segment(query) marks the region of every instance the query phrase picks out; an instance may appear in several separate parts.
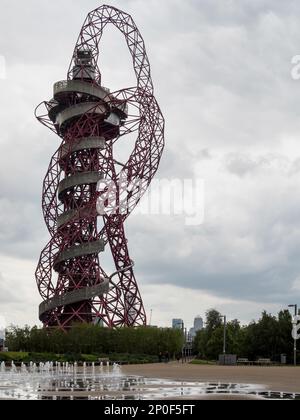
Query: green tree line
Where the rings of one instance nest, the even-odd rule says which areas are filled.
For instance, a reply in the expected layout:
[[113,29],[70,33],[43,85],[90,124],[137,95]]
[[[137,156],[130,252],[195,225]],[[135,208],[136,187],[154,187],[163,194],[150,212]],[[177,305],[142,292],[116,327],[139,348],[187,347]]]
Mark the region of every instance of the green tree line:
[[112,353],[129,354],[138,354],[153,355],[157,356],[161,352],[168,352],[172,355],[181,351],[183,343],[183,337],[181,331],[170,329],[162,329],[149,327],[131,328],[110,329],[90,324],[74,325],[67,334],[57,329],[52,330],[32,327],[19,328],[15,326],[11,326],[6,333],[6,346],[13,352],[34,352],[38,353],[71,354],[101,354],[108,355]]
[[[274,361],[280,361],[281,354],[285,354],[291,364],[293,357],[293,350],[294,342],[291,335],[292,329],[292,318],[289,310],[282,311],[276,316],[263,312],[261,318],[256,322],[252,322],[246,326],[242,326],[238,319],[228,322],[226,330],[226,339],[227,343],[226,350],[227,354],[234,354],[241,358],[247,358],[254,361],[260,358],[270,358]],[[201,359],[216,360],[223,350],[223,342],[224,326],[221,314],[215,310],[209,310],[206,315],[206,327],[202,331],[198,332],[194,343],[194,351]]]

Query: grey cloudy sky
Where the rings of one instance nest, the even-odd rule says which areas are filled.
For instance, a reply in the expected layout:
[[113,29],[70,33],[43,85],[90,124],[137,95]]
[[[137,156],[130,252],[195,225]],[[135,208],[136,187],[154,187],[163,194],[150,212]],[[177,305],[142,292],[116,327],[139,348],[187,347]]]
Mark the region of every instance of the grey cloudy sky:
[[[113,0],[109,3],[132,14],[145,40],[151,64],[156,93],[167,122],[166,135],[167,146],[158,177],[171,179],[198,178],[206,180],[205,224],[195,227],[185,226],[183,217],[135,215],[128,220],[127,230],[131,254],[136,263],[136,271],[148,313],[153,309],[153,324],[169,325],[173,317],[183,317],[191,326],[193,317],[214,306],[229,316],[247,321],[257,317],[263,309],[275,312],[290,303],[300,301],[300,196],[298,192],[300,179],[300,82],[291,78],[291,58],[300,53],[300,1],[260,0]],[[41,250],[48,240],[40,209],[41,184],[51,157],[58,145],[57,138],[36,122],[33,116],[34,107],[43,100],[50,99],[52,83],[65,78],[74,45],[86,13],[102,4],[94,0],[37,1],[1,0],[0,31],[0,54],[6,61],[6,79],[0,81],[0,314],[5,314],[8,323],[37,323],[37,309],[40,299],[35,286],[34,271]],[[104,38],[101,63],[104,84],[114,90],[132,85],[133,74],[124,41],[116,32],[108,31]]]

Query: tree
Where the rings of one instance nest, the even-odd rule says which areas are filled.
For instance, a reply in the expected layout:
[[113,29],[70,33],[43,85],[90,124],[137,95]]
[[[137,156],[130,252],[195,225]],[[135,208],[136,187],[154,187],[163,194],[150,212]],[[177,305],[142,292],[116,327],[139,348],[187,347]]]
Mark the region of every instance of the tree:
[[293,355],[294,341],[292,337],[291,330],[292,332],[292,317],[289,311],[285,310],[280,312],[278,317],[279,341],[279,345],[280,353],[282,354],[286,354],[289,358],[293,359]]
[[168,351],[171,355],[181,351],[183,344],[183,338],[182,331],[170,329],[162,329],[145,327],[110,329],[91,324],[75,324],[67,334],[57,329],[42,329],[35,327],[32,328],[26,327],[22,329],[12,326],[7,332],[7,344],[10,350],[14,351],[37,352],[48,352],[58,354],[104,354],[108,355],[112,353],[158,355],[161,350],[163,352]]
[[[183,345],[183,335],[181,330],[143,327],[133,328],[110,329],[91,324],[80,324],[75,326],[67,333],[54,329],[42,329],[35,327],[31,328],[26,325],[23,329],[15,326],[9,327],[6,334],[6,343],[11,351],[40,352],[47,352],[57,354],[71,353],[75,355],[83,354],[108,355],[112,353],[135,354],[156,356],[161,352],[167,351],[171,354],[180,353]],[[291,336],[292,318],[288,310],[279,312],[277,317],[264,311],[257,322],[253,322],[242,328],[238,320],[228,322],[226,331],[227,339],[227,352],[242,357],[247,357],[250,361],[259,358],[270,358],[275,361],[280,361],[280,354],[286,354],[292,363],[293,347],[293,340]],[[206,315],[206,326],[203,330],[198,332],[194,341],[194,351],[200,358],[216,360],[223,349],[223,333],[224,329],[221,314],[212,308]]]
[[216,358],[215,355],[220,345],[219,330],[222,326],[222,319],[221,315],[218,311],[214,309],[210,309],[206,314],[206,328],[203,330],[198,332],[195,339],[194,346],[194,352],[198,353],[199,357],[206,359],[207,358]]
[[[291,316],[289,311],[281,311],[276,317],[264,311],[258,322],[251,322],[247,327],[241,327],[239,321],[235,320],[228,322],[226,332],[227,353],[235,354],[239,357],[246,357],[250,360],[255,360],[259,358],[270,358],[275,361],[280,361],[280,354],[286,354],[291,358],[288,360],[292,361],[293,345],[293,341],[291,335]],[[223,325],[221,316],[219,312],[215,310],[211,310],[207,312],[206,328],[198,333],[195,339],[194,346],[194,351],[199,357],[216,360],[222,352],[223,346]]]
[[220,327],[222,324],[222,318],[221,313],[214,309],[210,309],[206,314],[206,328],[208,333],[212,335],[213,331]]

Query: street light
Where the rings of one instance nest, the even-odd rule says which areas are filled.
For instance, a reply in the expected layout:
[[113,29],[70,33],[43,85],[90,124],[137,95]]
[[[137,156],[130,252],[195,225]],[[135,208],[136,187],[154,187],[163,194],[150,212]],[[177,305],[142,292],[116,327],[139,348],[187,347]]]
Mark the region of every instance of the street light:
[[[183,343],[182,352],[182,364],[184,364],[185,347],[185,342]],[[185,333],[184,324],[183,320],[181,324],[182,330],[182,332],[184,340],[185,340]]]
[[226,332],[227,322],[227,318],[224,314],[223,316],[220,317],[224,319],[224,331],[223,346],[223,353],[225,356],[226,352]]
[[[295,337],[294,342],[294,365],[297,366],[297,341]],[[294,308],[295,310],[295,317],[297,317],[298,313],[298,305],[296,304],[292,304],[287,306],[290,308]]]
[[152,323],[153,309],[151,309],[150,318],[149,325],[151,328]]

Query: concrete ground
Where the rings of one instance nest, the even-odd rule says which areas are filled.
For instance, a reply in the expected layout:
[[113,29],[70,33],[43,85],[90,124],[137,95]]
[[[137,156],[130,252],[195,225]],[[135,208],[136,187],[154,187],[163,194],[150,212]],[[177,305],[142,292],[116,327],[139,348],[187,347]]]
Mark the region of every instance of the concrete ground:
[[212,382],[216,382],[246,384],[253,384],[264,385],[267,391],[277,392],[300,393],[300,367],[265,367],[245,366],[229,367],[209,365],[196,365],[177,363],[173,363],[166,364],[134,365],[122,366],[122,373],[130,375],[135,375],[153,378],[169,379],[183,381]]

